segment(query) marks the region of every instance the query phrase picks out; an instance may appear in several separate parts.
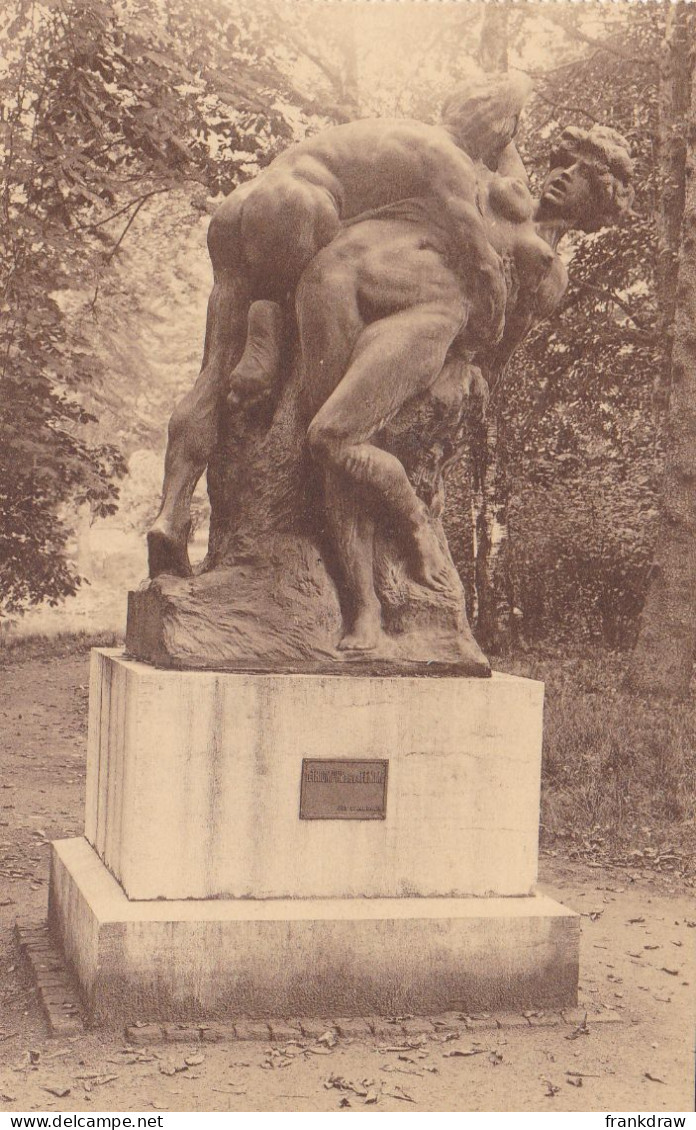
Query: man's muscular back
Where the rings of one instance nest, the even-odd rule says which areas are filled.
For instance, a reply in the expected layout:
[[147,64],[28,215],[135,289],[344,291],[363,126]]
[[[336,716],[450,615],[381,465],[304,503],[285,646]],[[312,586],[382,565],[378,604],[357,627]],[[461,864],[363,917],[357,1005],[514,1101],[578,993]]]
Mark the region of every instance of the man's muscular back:
[[330,128],[284,151],[253,180],[239,187],[225,200],[213,217],[209,233],[209,246],[214,269],[244,270],[257,297],[277,297],[295,286],[306,264],[338,233],[341,221],[370,209],[410,197],[427,195],[440,201],[463,245],[478,267],[490,252],[482,246],[483,231],[476,205],[476,175],[474,163],[444,128],[409,120],[369,119]]

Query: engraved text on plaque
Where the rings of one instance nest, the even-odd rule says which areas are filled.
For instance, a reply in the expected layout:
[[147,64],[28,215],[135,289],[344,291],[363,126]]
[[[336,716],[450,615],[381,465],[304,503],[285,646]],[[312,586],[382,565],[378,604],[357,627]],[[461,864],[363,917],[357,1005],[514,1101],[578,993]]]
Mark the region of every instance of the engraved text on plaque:
[[386,815],[386,801],[388,760],[338,759],[303,759],[300,802],[300,819],[384,819]]

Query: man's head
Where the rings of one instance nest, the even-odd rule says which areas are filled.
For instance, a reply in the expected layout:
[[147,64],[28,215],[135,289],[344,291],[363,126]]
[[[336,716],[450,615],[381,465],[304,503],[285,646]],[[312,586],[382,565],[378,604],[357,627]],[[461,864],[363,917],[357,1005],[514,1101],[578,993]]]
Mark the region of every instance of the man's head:
[[499,157],[515,136],[521,111],[531,92],[532,81],[523,73],[480,75],[459,86],[446,100],[441,110],[441,122],[462,149],[475,160],[481,160],[495,171]]
[[565,227],[592,232],[615,221],[630,208],[634,193],[631,185],[633,166],[628,144],[621,134],[609,127],[594,125],[589,131],[575,127],[566,128],[550,158],[551,170],[545,181],[535,218],[538,222],[563,221]]

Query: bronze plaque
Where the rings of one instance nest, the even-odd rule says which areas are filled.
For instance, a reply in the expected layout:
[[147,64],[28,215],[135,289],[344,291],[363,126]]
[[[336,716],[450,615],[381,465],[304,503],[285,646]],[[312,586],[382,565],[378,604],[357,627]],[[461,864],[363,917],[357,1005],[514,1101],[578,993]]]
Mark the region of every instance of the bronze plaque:
[[385,819],[386,813],[388,760],[350,759],[303,759],[300,801],[300,819],[346,819],[360,820]]

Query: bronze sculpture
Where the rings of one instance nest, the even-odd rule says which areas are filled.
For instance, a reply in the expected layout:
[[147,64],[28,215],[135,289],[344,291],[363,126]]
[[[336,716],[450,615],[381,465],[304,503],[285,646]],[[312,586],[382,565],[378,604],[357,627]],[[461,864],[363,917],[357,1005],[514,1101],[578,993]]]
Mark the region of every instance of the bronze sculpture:
[[[474,115],[479,149],[474,169],[476,207],[506,294],[502,336],[480,266],[462,246],[460,224],[438,194],[423,193],[383,204],[346,221],[304,267],[296,293],[296,328],[288,308],[268,297],[250,303],[245,348],[230,369],[238,329],[210,320],[203,373],[214,363],[216,388],[206,376],[210,413],[214,403],[217,445],[207,453],[212,511],[209,557],[202,575],[187,581],[163,574],[130,601],[129,648],[144,658],[181,666],[281,666],[299,663],[309,669],[330,669],[338,661],[427,665],[485,676],[490,670],[466,623],[462,589],[439,521],[444,468],[462,447],[467,404],[486,397],[480,371],[499,371],[532,324],[556,308],[568,281],[555,246],[570,226],[590,231],[613,219],[631,203],[631,162],[624,139],[604,127],[564,132],[539,202],[533,202],[512,138],[517,122],[499,111],[511,104],[507,86],[500,102],[490,84]],[[183,461],[165,483],[163,515],[167,515],[168,484],[179,524],[173,540],[159,522],[150,537],[151,573],[187,573],[183,515],[199,470]]]
[[506,294],[500,260],[490,244],[477,205],[476,173],[470,152],[480,161],[496,160],[512,141],[530,84],[524,76],[498,76],[493,82],[483,79],[446,102],[440,126],[399,119],[370,119],[330,128],[285,151],[254,179],[235,189],[214,214],[207,241],[216,280],[210,297],[202,369],[195,386],[174,411],[170,422],[162,507],[148,538],[151,577],[163,571],[188,575],[187,544],[191,496],[217,441],[220,403],[231,388],[244,399],[267,380],[277,361],[279,330],[276,314],[266,306],[252,314],[254,347],[242,358],[247,337],[249,309],[254,301],[269,299],[283,304],[316,254],[337,235],[343,222],[367,210],[426,192],[450,220],[451,234],[475,282],[481,315],[476,329],[482,340],[495,343],[502,334]]

